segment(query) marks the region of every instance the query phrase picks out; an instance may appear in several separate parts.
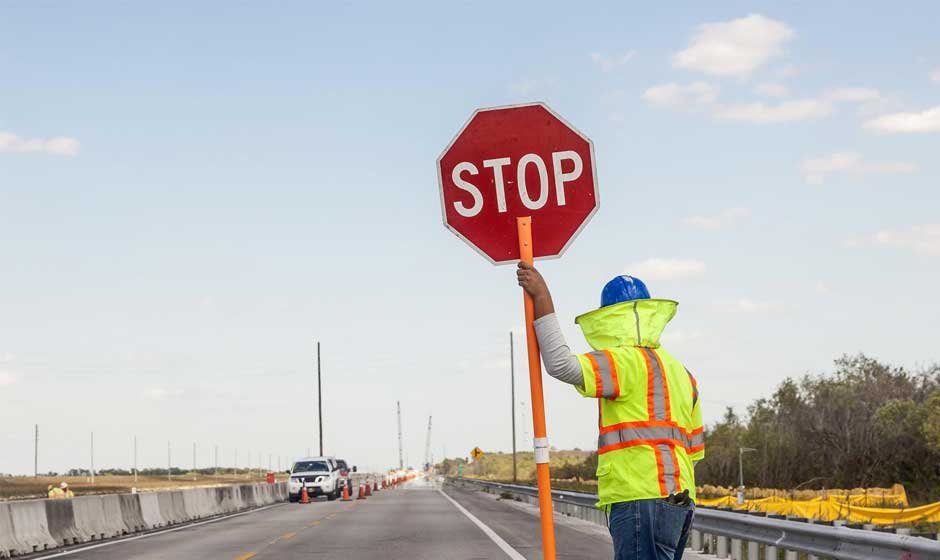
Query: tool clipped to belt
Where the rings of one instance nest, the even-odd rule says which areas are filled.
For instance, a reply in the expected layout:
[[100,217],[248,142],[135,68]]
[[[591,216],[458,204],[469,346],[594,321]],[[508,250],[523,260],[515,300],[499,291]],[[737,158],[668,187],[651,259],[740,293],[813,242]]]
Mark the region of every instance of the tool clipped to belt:
[[689,492],[687,488],[680,493],[675,493],[668,496],[663,500],[673,505],[685,507],[691,505],[691,500],[689,496]]

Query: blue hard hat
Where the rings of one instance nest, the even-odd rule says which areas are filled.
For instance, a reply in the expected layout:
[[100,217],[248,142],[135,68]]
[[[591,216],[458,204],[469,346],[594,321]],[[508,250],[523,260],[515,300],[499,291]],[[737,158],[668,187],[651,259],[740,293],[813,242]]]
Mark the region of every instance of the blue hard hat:
[[645,283],[639,279],[628,275],[622,275],[616,277],[606,284],[602,291],[601,300],[601,308],[619,303],[641,299],[649,299],[650,295]]

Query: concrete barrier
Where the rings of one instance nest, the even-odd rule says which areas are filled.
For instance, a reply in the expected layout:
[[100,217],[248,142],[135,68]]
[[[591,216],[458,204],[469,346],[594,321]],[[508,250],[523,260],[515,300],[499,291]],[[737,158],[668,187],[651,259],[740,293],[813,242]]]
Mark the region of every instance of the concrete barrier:
[[85,496],[75,498],[71,500],[75,519],[75,525],[80,534],[87,540],[99,540],[113,536],[112,532],[105,520],[105,515],[102,496]]
[[183,492],[179,490],[175,490],[167,492],[170,496],[175,519],[177,520],[177,523],[184,523],[192,519],[191,515],[186,511],[184,498],[183,497]]
[[146,529],[154,529],[165,526],[167,523],[161,515],[158,500],[157,493],[144,493],[138,494],[138,499],[141,511],[141,515]]
[[166,491],[155,492],[158,502],[159,512],[166,525],[172,525],[180,523],[181,521],[174,509],[172,497],[171,493]]
[[13,502],[9,504],[15,538],[24,545],[23,553],[40,551],[52,549],[58,546],[49,531],[44,500],[29,500],[27,501]]
[[104,523],[108,530],[110,536],[120,536],[128,534],[131,530],[124,524],[121,508],[120,498],[118,494],[100,495],[104,512]]
[[221,511],[224,513],[232,513],[239,510],[240,502],[238,494],[237,487],[232,486],[216,488],[216,497],[220,504]]
[[[195,488],[182,491],[184,505],[188,516],[192,519],[201,519],[212,516],[212,506],[210,499],[209,489],[201,488]],[[214,492],[210,498],[214,502]]]
[[241,509],[256,507],[260,505],[257,501],[255,496],[254,487],[251,485],[240,485],[239,487],[241,499]]
[[72,501],[71,499],[44,500],[45,514],[50,534],[59,546],[66,546],[83,543],[88,539],[77,530]]
[[200,512],[201,508],[201,504],[198,504],[198,495],[195,489],[188,489],[180,491],[183,507],[187,520],[192,520],[201,518]]
[[16,539],[10,510],[9,504],[0,501],[0,558],[8,558],[15,554],[26,552],[25,545]]
[[116,494],[80,497],[69,500],[34,500],[0,503],[0,558],[30,553],[133,533],[273,504],[287,500],[287,483],[271,484],[245,484],[236,486],[190,489],[137,494]]
[[124,524],[130,532],[144,531],[147,527],[142,515],[142,512],[138,494],[119,494],[119,500],[122,519]]

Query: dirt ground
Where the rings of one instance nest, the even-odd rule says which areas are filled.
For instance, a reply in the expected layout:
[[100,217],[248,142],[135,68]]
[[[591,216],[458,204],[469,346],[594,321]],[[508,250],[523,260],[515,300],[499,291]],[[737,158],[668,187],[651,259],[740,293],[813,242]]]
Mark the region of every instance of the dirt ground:
[[[8,477],[0,478],[0,500],[28,499],[45,497],[48,485],[56,485],[66,481],[76,496],[95,494],[124,493],[129,492],[134,487],[143,490],[178,489],[184,488],[261,482],[265,480],[265,474],[252,473],[251,475],[244,474],[232,475],[174,475],[170,481],[166,476],[139,476],[136,484],[133,476],[102,475],[96,477],[93,485],[88,477]],[[286,474],[279,473],[276,478],[280,481],[286,480]]]

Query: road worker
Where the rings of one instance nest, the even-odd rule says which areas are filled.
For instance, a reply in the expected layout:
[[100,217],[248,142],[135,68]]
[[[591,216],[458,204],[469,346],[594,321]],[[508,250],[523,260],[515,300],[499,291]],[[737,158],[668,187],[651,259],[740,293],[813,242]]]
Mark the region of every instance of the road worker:
[[68,483],[63,481],[61,482],[59,488],[60,488],[61,496],[59,497],[66,498],[74,498],[74,492],[69,488]]
[[56,487],[51,484],[47,485],[47,497],[50,499],[58,499],[62,497],[62,490],[58,487]]
[[674,357],[659,346],[660,335],[677,310],[677,302],[651,298],[645,284],[633,276],[617,276],[602,289],[600,308],[577,317],[576,321],[594,352],[578,355],[571,354],[556,318],[552,298],[544,278],[531,264],[519,263],[516,280],[533,299],[536,332],[545,369],[553,377],[574,386],[582,396],[598,399],[600,433],[598,443],[598,506],[606,511],[616,560],[672,560],[681,558],[694,513],[695,488],[694,463],[704,458],[704,441],[696,380]]

